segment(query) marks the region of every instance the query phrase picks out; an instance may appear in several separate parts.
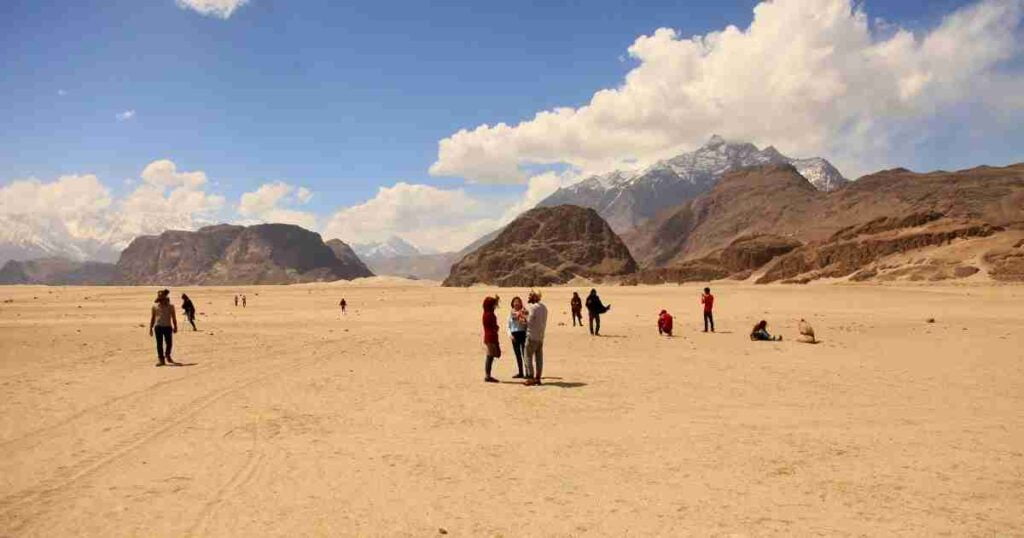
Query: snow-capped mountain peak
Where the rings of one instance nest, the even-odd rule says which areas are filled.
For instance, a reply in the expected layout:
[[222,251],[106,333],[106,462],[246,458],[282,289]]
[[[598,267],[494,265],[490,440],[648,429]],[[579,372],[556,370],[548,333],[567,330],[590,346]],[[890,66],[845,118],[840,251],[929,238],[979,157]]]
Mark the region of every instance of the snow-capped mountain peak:
[[355,243],[350,245],[361,259],[380,259],[393,258],[403,256],[411,256],[421,254],[420,250],[400,237],[396,236],[392,236],[381,242]]

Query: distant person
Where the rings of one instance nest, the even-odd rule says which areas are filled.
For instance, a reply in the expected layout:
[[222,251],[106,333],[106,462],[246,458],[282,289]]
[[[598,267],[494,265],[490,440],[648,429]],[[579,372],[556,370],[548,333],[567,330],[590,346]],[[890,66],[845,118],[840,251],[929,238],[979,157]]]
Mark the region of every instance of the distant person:
[[346,312],[347,307],[347,303],[345,299],[343,297],[339,303],[339,305],[341,309],[341,313],[344,315]]
[[246,295],[242,294],[241,299],[242,307],[245,308],[247,303],[247,300]]
[[198,331],[195,324],[195,317],[196,311],[194,305],[190,299],[186,294],[181,294],[182,304],[182,309],[185,315],[187,320],[192,326],[194,331]]
[[527,337],[527,312],[520,297],[514,297],[511,302],[511,310],[508,321],[508,327],[516,360],[518,372],[514,377],[516,379],[524,379],[523,359],[525,355],[525,349]]
[[482,318],[483,332],[483,339],[486,350],[485,365],[485,382],[494,383],[499,381],[492,376],[492,368],[494,360],[500,357],[501,353],[498,336],[498,328],[497,319],[495,313],[498,303],[498,297],[486,297],[483,302],[483,314]]
[[592,289],[589,294],[585,304],[588,311],[588,320],[590,333],[598,337],[600,330],[600,316],[610,310],[611,305],[604,305],[598,295],[596,289]]
[[577,326],[577,320],[579,326],[583,328],[582,317],[582,310],[583,304],[581,299],[577,292],[574,291],[570,304],[573,326]]
[[756,341],[782,341],[782,336],[772,336],[767,330],[767,321],[762,320],[754,326],[750,335],[751,340]]
[[663,335],[672,336],[673,326],[673,318],[666,310],[662,310],[659,315],[657,323],[659,335]]
[[159,362],[155,366],[175,365],[179,364],[172,360],[173,333],[178,331],[175,309],[169,298],[169,290],[164,289],[158,292],[157,298],[151,310],[151,317],[149,327],[149,334],[152,338],[155,334],[158,358]]
[[527,336],[525,368],[526,372],[526,385],[541,385],[543,368],[543,344],[547,319],[547,308],[541,301],[542,297],[540,292],[531,291],[528,297],[527,318]]
[[234,297],[234,306],[237,307],[239,306],[239,296],[236,294]]
[[703,310],[704,332],[708,332],[709,328],[711,332],[715,332],[713,313],[713,309],[715,298],[711,293],[711,289],[707,287],[703,289],[703,293],[700,298],[700,302],[703,306]]
[[800,334],[797,340],[797,342],[814,344],[817,343],[813,327],[804,319],[801,319],[798,326],[798,330]]

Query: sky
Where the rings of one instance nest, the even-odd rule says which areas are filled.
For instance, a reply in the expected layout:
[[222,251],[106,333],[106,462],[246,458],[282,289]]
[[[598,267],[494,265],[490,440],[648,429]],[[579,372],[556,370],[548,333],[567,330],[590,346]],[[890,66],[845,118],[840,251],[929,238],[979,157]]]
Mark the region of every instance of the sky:
[[69,241],[126,241],[137,234],[223,222],[291,222],[357,244],[399,235],[425,250],[455,250],[507,222],[557,188],[594,173],[645,165],[697,147],[713,134],[775,147],[791,157],[824,156],[850,178],[897,165],[921,171],[1024,162],[1024,0],[636,0],[492,2],[421,2],[290,0],[6,0],[0,32],[0,221],[54,233]]

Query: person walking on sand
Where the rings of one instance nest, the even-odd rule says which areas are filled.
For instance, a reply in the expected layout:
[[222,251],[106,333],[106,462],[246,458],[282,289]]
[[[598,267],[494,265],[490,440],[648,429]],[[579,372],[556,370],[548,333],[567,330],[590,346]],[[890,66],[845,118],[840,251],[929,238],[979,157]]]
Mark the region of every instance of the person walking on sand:
[[238,307],[239,303],[239,297],[236,293],[234,296],[234,306],[237,307]]
[[164,289],[158,292],[157,298],[151,310],[151,317],[149,325],[149,335],[156,338],[157,353],[159,362],[155,366],[175,365],[179,364],[172,360],[173,333],[178,331],[175,309],[169,298],[169,290]]
[[666,310],[662,310],[659,315],[657,323],[659,335],[666,335],[670,337],[672,336],[673,326],[673,318]]
[[341,312],[343,315],[346,314],[347,304],[346,300],[343,297],[339,303],[340,309],[341,307]]
[[749,338],[753,341],[782,341],[782,336],[772,336],[767,330],[767,321],[762,320],[753,327]]
[[531,291],[528,297],[527,318],[527,336],[525,369],[526,367],[526,377],[525,386],[542,385],[543,359],[543,345],[547,320],[547,308],[541,301],[542,297],[540,292]]
[[182,309],[185,315],[187,320],[193,328],[193,331],[197,331],[197,329],[194,321],[196,312],[195,307],[193,303],[187,295],[183,293],[181,296],[182,302]]
[[485,363],[485,376],[484,381],[490,383],[496,383],[499,381],[492,376],[493,361],[501,356],[498,334],[498,328],[497,319],[495,313],[498,303],[498,296],[493,297],[486,297],[483,302],[483,314],[482,318],[483,332],[483,339],[486,350]]
[[520,297],[514,297],[511,301],[511,310],[508,321],[508,330],[512,341],[512,345],[516,360],[518,373],[512,378],[519,379],[524,379],[523,359],[525,354],[525,348],[527,336],[527,312]]
[[711,332],[715,332],[713,313],[713,308],[715,297],[711,293],[711,289],[707,287],[703,289],[703,293],[700,298],[700,302],[703,306],[703,310],[704,332],[708,332],[709,328]]
[[573,327],[577,326],[577,320],[579,326],[583,328],[582,317],[582,309],[583,305],[580,297],[577,292],[574,291],[570,304]]
[[601,301],[595,289],[592,289],[590,292],[586,301],[586,306],[588,313],[589,330],[591,335],[599,336],[600,330],[600,316],[610,310],[611,305],[604,305]]

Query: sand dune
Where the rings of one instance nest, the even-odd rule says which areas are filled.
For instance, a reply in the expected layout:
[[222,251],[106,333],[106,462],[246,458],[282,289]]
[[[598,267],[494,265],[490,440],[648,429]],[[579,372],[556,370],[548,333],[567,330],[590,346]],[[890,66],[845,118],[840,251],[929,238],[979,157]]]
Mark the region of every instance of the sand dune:
[[[345,287],[323,284],[277,287],[185,288],[199,308],[199,333],[181,328],[174,358],[191,366],[154,369],[154,350],[145,330],[153,288],[0,287],[0,536],[278,536],[317,535],[459,536],[696,535],[1014,535],[1024,526],[1024,288],[992,285],[895,286],[817,285],[798,287],[717,285],[719,334],[699,334],[698,286],[606,288],[601,297],[612,304],[601,339],[568,325],[569,287],[544,290],[551,311],[544,388],[483,384],[479,302],[488,288],[450,289],[373,279]],[[745,333],[761,317],[787,341],[752,344]],[[677,338],[658,338],[654,319],[662,307],[676,315]],[[809,319],[822,343],[808,346],[792,342],[800,317]],[[508,382],[514,365],[505,334],[496,376]],[[508,299],[526,290],[501,290],[500,321],[508,315]],[[234,308],[230,297],[239,290],[249,296],[249,308]],[[343,320],[335,306],[343,293],[351,306]]]

